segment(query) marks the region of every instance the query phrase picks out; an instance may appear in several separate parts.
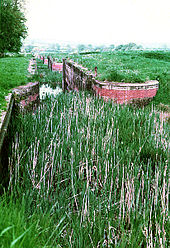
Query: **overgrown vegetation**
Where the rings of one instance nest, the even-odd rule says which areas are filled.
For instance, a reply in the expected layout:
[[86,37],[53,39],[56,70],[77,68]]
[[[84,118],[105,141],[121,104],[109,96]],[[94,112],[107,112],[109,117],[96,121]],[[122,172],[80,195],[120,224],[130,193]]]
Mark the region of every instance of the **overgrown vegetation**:
[[170,56],[170,52],[156,52],[134,51],[128,52],[115,52],[95,54],[79,55],[78,56],[74,55],[73,59],[77,62],[90,69],[94,71],[94,67],[97,66],[98,68],[98,79],[103,81],[105,80],[109,81],[130,82],[144,82],[150,80],[156,80],[167,79],[168,76],[170,76],[169,73],[170,60],[168,61]]
[[[101,99],[97,99],[88,94],[69,93],[60,95],[53,99],[46,100],[34,115],[30,114],[21,117],[12,146],[13,154],[10,160],[10,167],[11,173],[10,188],[13,196],[1,199],[0,211],[3,215],[0,225],[0,231],[1,247],[13,247],[16,242],[16,247],[150,247],[168,247],[169,230],[168,225],[168,134],[168,124],[161,125],[159,116],[155,114],[154,107],[135,110],[127,106],[115,105],[111,102],[105,102]],[[8,209],[6,203],[9,199]]]
[[18,56],[14,57],[10,57],[0,58],[0,111],[4,109],[6,105],[5,96],[7,96],[11,89],[18,86],[26,84],[28,81],[29,83],[28,73],[29,57],[25,57]]

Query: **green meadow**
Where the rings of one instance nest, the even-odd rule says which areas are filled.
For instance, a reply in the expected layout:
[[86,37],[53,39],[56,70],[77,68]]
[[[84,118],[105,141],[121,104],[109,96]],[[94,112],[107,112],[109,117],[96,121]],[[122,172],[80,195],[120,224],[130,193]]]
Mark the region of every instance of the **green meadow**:
[[168,75],[170,64],[170,51],[140,51],[118,52],[114,51],[112,52],[104,52],[95,54],[83,53],[77,56],[74,56],[73,59],[80,64],[81,64],[94,72],[94,67],[97,66],[98,70],[98,79],[102,81],[110,81],[129,82],[133,83],[138,82],[144,82],[150,80],[160,80],[164,75],[165,79]]
[[5,98],[12,89],[18,86],[26,84],[28,81],[29,83],[28,73],[29,57],[21,57],[17,56],[19,57],[10,57],[0,58],[0,111],[4,110],[6,107],[6,103]]

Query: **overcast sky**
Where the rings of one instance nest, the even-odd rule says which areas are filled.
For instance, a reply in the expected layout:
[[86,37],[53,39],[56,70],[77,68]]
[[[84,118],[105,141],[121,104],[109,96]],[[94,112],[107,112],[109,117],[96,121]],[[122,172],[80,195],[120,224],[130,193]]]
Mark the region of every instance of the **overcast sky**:
[[146,43],[165,43],[170,44],[170,0],[27,0],[27,25],[29,29],[29,38],[33,39],[46,40],[54,42],[63,42],[95,44],[122,44],[130,42],[134,42],[139,44]]

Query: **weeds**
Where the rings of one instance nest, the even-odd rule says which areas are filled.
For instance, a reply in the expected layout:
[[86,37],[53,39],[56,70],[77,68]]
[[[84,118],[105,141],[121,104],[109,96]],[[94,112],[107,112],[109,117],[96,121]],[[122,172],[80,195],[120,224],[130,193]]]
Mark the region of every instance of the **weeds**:
[[[47,231],[41,231],[48,236],[47,245],[53,247],[59,243],[62,247],[99,247],[103,246],[110,247],[168,247],[168,156],[168,132],[168,124],[164,124],[164,132],[159,132],[160,121],[153,108],[135,110],[127,106],[112,105],[114,103],[97,99],[88,94],[61,94],[54,99],[50,99],[43,103],[34,115],[22,116],[19,128],[12,145],[13,155],[10,160],[11,176],[10,185],[15,193],[15,197],[19,197],[24,194],[25,210],[29,216],[50,216],[49,220],[53,227]],[[3,230],[9,226],[4,226]],[[61,227],[56,230],[56,226]]]

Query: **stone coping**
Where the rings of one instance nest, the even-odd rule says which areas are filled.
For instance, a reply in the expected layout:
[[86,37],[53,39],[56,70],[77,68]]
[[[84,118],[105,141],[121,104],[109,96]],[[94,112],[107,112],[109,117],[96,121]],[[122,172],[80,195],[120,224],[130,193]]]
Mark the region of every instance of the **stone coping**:
[[96,76],[93,74],[93,72],[86,68],[74,61],[70,59],[64,59],[64,60],[66,63],[67,64],[70,66],[74,66],[74,67],[79,69],[83,71],[81,72],[83,72],[89,76],[91,76],[95,79],[94,77]]
[[112,82],[106,81],[102,82],[102,81],[95,80],[96,82],[97,83],[101,85],[102,86],[111,85],[111,86],[126,87],[137,87],[152,86],[158,86],[159,84],[160,83],[156,80],[153,80],[147,81],[143,83],[132,83],[116,82]]
[[25,85],[18,86],[17,88],[14,88],[12,92],[18,95],[19,93],[20,95],[21,91],[25,92],[23,93],[30,92],[30,88],[33,86],[36,86],[37,84],[37,82],[30,82]]
[[94,85],[95,85],[102,88],[110,89],[113,90],[111,89],[128,90],[135,90],[152,89],[158,89],[159,87],[159,82],[157,80],[153,80],[147,81],[143,83],[128,83],[112,82],[103,82],[96,80],[94,81]]

